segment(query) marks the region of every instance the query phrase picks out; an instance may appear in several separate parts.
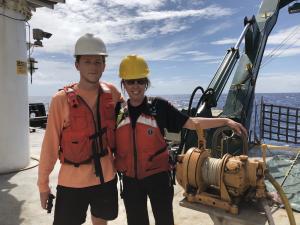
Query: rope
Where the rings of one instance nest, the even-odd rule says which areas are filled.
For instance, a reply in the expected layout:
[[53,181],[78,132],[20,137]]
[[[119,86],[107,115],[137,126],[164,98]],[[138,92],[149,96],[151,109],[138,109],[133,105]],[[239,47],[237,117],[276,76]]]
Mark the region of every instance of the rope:
[[210,158],[208,158],[203,162],[202,167],[202,176],[205,183],[205,184],[209,185],[220,186],[220,177],[222,165],[222,159]]
[[282,188],[286,180],[290,174],[294,166],[300,155],[300,150],[299,150],[289,169],[286,174],[281,184],[280,185]]

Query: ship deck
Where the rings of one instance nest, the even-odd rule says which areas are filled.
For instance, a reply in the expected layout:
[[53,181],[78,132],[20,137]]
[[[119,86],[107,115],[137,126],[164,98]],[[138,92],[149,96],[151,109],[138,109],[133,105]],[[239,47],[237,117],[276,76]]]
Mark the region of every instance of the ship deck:
[[[28,166],[33,168],[18,172],[0,176],[0,225],[47,225],[52,224],[53,212],[49,214],[40,207],[39,196],[37,185],[37,167],[33,167],[38,164],[38,161],[31,159],[30,166]],[[225,219],[218,224],[233,224],[231,223],[226,223],[226,219],[233,221],[240,221],[235,224],[268,224],[264,215],[257,213],[248,207],[241,208],[239,216],[233,217],[227,213],[216,209],[200,206],[195,208],[194,206],[188,204],[183,201],[183,193],[182,189],[179,185],[175,185],[175,194],[173,203],[175,223],[177,225],[210,225],[215,224],[207,213],[217,214]],[[36,132],[30,134],[30,154],[32,158],[38,159],[44,130],[37,129]],[[289,223],[285,210],[281,209],[273,209],[273,216],[276,224],[284,225]],[[121,225],[126,224],[126,215],[123,203],[121,199],[119,199],[119,214],[117,219],[108,224]],[[51,175],[50,181],[52,187],[52,191],[55,191],[56,184],[59,168],[59,163],[57,163],[54,170]],[[150,218],[150,224],[154,224],[154,220],[151,211],[150,203],[148,207]],[[300,213],[293,212],[298,225],[300,223]],[[85,224],[92,224],[89,215]]]

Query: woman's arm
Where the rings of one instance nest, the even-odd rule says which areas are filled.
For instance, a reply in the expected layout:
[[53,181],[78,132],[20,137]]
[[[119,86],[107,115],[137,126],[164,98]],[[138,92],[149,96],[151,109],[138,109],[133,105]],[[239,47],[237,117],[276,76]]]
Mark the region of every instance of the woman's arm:
[[236,133],[240,135],[242,134],[247,135],[247,131],[243,126],[243,125],[232,120],[227,118],[215,118],[195,117],[190,117],[184,125],[183,127],[191,130],[195,130],[198,128],[204,129],[213,128],[224,126],[227,126],[233,129]]

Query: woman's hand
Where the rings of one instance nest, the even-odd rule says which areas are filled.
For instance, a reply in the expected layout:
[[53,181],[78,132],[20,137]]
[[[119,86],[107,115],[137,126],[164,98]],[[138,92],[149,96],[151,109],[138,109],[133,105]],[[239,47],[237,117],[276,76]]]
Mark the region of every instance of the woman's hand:
[[243,135],[247,136],[248,134],[246,128],[241,124],[230,119],[228,119],[227,123],[225,124],[229,127],[234,130],[236,134],[241,135],[239,136]]

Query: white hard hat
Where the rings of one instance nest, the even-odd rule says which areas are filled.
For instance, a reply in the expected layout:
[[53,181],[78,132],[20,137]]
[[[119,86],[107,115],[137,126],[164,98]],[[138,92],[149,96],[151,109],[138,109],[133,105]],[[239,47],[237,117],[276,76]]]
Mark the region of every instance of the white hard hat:
[[108,55],[106,49],[104,42],[99,38],[94,36],[93,34],[87,33],[78,39],[75,45],[75,52],[74,54],[75,56],[80,55],[101,55],[106,56]]

